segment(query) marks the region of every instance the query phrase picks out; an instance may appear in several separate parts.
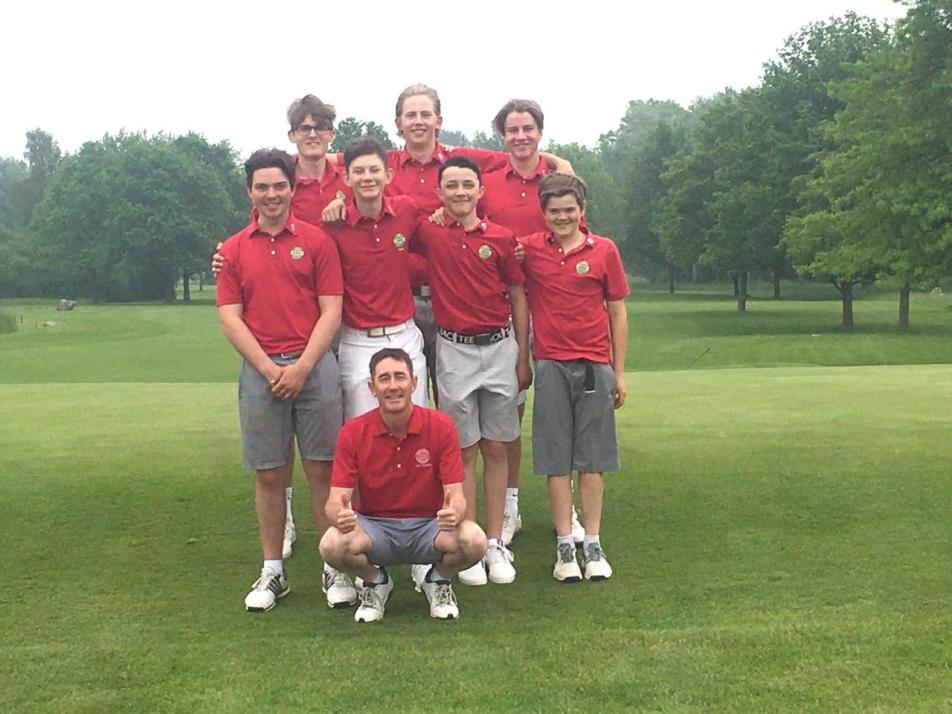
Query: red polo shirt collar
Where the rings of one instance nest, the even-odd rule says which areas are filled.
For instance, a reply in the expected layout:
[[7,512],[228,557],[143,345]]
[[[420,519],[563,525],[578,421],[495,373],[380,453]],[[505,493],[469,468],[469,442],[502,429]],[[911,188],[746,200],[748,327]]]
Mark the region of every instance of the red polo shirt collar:
[[[260,229],[258,223],[259,215],[256,208],[253,208],[249,225],[241,232],[244,236],[252,237],[258,233],[272,235]],[[286,231],[293,235],[297,235],[298,231],[294,214],[291,212],[285,225],[281,232],[276,235],[281,235]]]
[[[427,163],[434,163],[441,164],[447,160],[449,153],[444,146],[437,142],[433,153],[430,159]],[[415,161],[405,146],[400,152],[398,156],[398,163],[401,168],[411,161]]]
[[[407,427],[407,435],[418,435],[422,433],[422,415],[419,409],[413,407]],[[381,436],[390,434],[389,429],[383,420],[378,408],[373,425],[373,436]]]
[[[591,234],[587,228],[580,226],[580,230],[586,237],[584,241],[578,246],[565,253],[566,256],[571,255],[584,249],[594,247],[596,242],[596,237]],[[546,238],[547,244],[551,246],[557,246],[559,245],[553,234],[549,233]]]
[[532,174],[525,177],[518,173],[512,165],[511,158],[507,170],[507,177],[515,177],[520,179],[524,179],[528,181],[543,177],[549,174],[551,171],[546,161],[540,156],[539,161]]
[[329,160],[325,158],[325,171],[324,176],[320,179],[313,177],[308,177],[297,175],[297,167],[299,164],[299,155],[294,154],[295,174],[295,180],[296,184],[307,184],[317,182],[322,185],[325,185],[341,174],[341,170]]
[[396,216],[393,206],[392,197],[384,195],[381,214],[376,218],[370,218],[362,215],[356,205],[356,198],[352,198],[344,221],[349,227],[356,227],[361,220],[377,220],[385,215]]

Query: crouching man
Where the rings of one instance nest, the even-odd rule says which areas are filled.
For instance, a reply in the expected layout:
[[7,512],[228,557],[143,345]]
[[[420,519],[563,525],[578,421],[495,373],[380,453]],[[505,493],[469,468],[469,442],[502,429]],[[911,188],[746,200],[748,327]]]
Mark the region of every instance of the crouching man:
[[[452,419],[437,411],[414,405],[411,398],[417,382],[410,356],[400,348],[383,348],[370,359],[370,389],[379,407],[345,423],[339,435],[326,511],[331,526],[321,540],[320,551],[327,563],[362,580],[356,622],[380,621],[394,586],[385,566],[393,564],[433,564],[415,585],[428,601],[432,618],[457,619],[459,611],[450,581],[459,571],[480,561],[486,550],[486,536],[476,523],[464,519],[466,504],[462,483],[464,479],[460,446]],[[356,488],[358,503],[351,503]]]

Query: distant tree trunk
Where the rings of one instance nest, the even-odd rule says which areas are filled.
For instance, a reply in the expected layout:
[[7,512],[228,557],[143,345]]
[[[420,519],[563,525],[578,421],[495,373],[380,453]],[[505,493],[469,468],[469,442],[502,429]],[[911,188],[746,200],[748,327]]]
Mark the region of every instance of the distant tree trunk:
[[200,271],[198,278],[199,280],[199,292],[203,292],[204,282],[204,271]]
[[852,292],[853,282],[841,282],[839,283],[833,283],[840,293],[842,304],[842,327],[848,329],[852,329],[854,325],[853,316],[853,299]]
[[190,272],[183,272],[183,303],[190,304],[191,300],[190,295]]
[[674,266],[669,264],[668,267],[669,293],[674,295],[675,291],[675,278],[676,270]]
[[739,297],[740,292],[739,279],[737,274],[732,274],[731,277],[733,284],[733,293],[735,297]]
[[777,300],[781,300],[781,272],[779,269],[775,269],[772,271],[773,277],[773,285],[774,289],[773,294],[773,299]]
[[165,286],[163,290],[163,302],[168,303],[172,303],[175,301],[176,293],[176,279],[172,277],[172,279],[165,281]]
[[899,319],[898,326],[901,331],[908,331],[909,327],[909,302],[911,287],[907,279],[900,288],[899,297]]
[[[746,312],[748,273],[747,271],[742,271],[739,276],[739,280],[737,296],[737,312],[742,313]],[[736,277],[734,281],[738,280]]]

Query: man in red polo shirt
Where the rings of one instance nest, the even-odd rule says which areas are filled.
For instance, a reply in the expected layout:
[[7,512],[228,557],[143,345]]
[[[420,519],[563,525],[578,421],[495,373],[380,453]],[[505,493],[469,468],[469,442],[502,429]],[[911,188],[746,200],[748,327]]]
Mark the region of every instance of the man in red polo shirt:
[[[298,148],[295,157],[295,188],[291,201],[291,208],[297,220],[316,225],[320,223],[322,211],[327,204],[339,196],[345,197],[350,192],[343,180],[342,171],[335,162],[328,160],[327,151],[334,138],[335,107],[323,102],[313,94],[309,94],[294,100],[286,112],[289,124],[288,139]],[[287,514],[283,544],[283,559],[291,557],[296,535],[292,509],[292,478],[294,463],[294,453],[292,447],[285,479]],[[216,277],[221,267],[220,252],[213,257],[212,270]],[[329,584],[324,583],[325,591]]]
[[[360,137],[350,141],[344,151],[346,182],[354,194],[343,222],[324,225],[338,246],[345,283],[343,314],[339,353],[342,377],[345,420],[375,408],[376,402],[366,388],[369,358],[383,347],[399,347],[409,353],[417,374],[426,374],[422,335],[413,320],[414,306],[411,285],[414,265],[423,265],[420,257],[410,255],[411,240],[421,220],[421,215],[412,199],[404,196],[385,196],[385,188],[393,175],[386,165],[387,155],[378,141],[368,137]],[[414,401],[424,407],[427,403],[426,384],[422,381],[417,384],[413,396]]]
[[[465,519],[466,501],[462,486],[463,474],[460,450],[453,423],[445,414],[413,404],[411,397],[416,381],[412,360],[402,349],[384,348],[371,357],[369,389],[378,404],[377,408],[345,423],[340,432],[326,512],[331,524],[319,546],[324,559],[361,580],[360,604],[354,616],[358,623],[382,619],[393,584],[385,566],[398,563],[432,563],[416,586],[428,599],[431,617],[451,620],[460,616],[450,580],[463,567],[479,560],[487,547],[484,533],[473,521]],[[356,488],[358,502],[352,505]]]
[[440,197],[448,220],[444,226],[425,221],[416,232],[420,251],[425,254],[433,292],[433,308],[438,328],[436,377],[439,390],[439,408],[452,416],[462,445],[469,518],[475,519],[475,466],[478,451],[483,454],[486,530],[489,540],[484,571],[481,563],[460,574],[461,583],[475,585],[484,584],[487,578],[496,583],[511,583],[517,575],[512,565],[513,556],[501,539],[507,474],[506,445],[519,435],[516,401],[520,388],[527,387],[531,379],[528,351],[528,311],[522,285],[524,277],[514,254],[516,243],[513,231],[477,217],[477,204],[483,193],[478,164],[463,156],[453,156],[441,165],[438,176]]
[[547,476],[547,489],[557,536],[557,552],[553,575],[559,582],[576,582],[582,579],[571,529],[573,494],[571,486],[572,471],[577,471],[585,534],[583,543],[584,577],[589,580],[604,580],[613,574],[599,540],[604,486],[602,472],[620,468],[613,410],[623,405],[627,394],[624,377],[628,330],[625,297],[630,293],[618,249],[610,239],[594,235],[580,225],[585,212],[585,185],[578,177],[553,173],[541,181],[538,194],[550,230],[520,238],[525,250],[524,268],[533,321],[536,368],[532,442],[535,473]]
[[290,591],[283,566],[282,543],[286,517],[285,474],[292,441],[295,435],[311,490],[315,528],[319,538],[328,525],[321,506],[329,488],[330,467],[341,418],[340,376],[337,361],[328,347],[340,323],[343,283],[339,258],[331,238],[320,229],[296,220],[289,210],[295,183],[293,159],[284,151],[263,149],[254,153],[245,164],[248,192],[255,210],[253,221],[243,230],[226,240],[221,249],[225,263],[217,282],[217,304],[222,331],[244,359],[239,384],[239,408],[245,465],[256,470],[255,502],[264,561],[261,574],[244,601],[247,611],[266,611]]

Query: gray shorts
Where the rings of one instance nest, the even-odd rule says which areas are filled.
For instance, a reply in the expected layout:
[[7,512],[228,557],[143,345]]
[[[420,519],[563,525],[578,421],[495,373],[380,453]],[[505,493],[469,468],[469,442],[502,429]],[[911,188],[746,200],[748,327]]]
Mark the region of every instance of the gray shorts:
[[497,343],[481,346],[454,343],[438,335],[436,345],[437,382],[439,394],[439,409],[448,414],[454,421],[462,448],[466,448],[479,442],[482,438],[506,442],[516,439],[521,434],[516,405],[518,391],[516,364],[518,348],[512,334]]
[[[332,351],[327,351],[309,375],[299,395],[294,400],[280,400],[274,396],[266,378],[247,362],[243,362],[239,379],[239,414],[243,445],[244,467],[257,470],[277,468],[287,463],[293,437],[296,436],[299,452],[302,459],[324,461],[333,459],[338,432],[342,423],[342,403],[340,373],[337,360]],[[272,358],[279,365],[292,364],[295,360]]]
[[[620,469],[613,403],[615,376],[611,366],[582,360],[567,361],[537,360],[535,367],[532,446],[534,473],[544,475],[568,474],[574,471],[596,473]],[[590,365],[591,384],[586,384],[586,372]]]
[[359,526],[366,532],[373,542],[372,548],[366,555],[369,561],[376,565],[438,563],[442,557],[442,553],[435,548],[434,541],[439,531],[436,518],[382,518],[366,516],[358,513],[356,517]]

